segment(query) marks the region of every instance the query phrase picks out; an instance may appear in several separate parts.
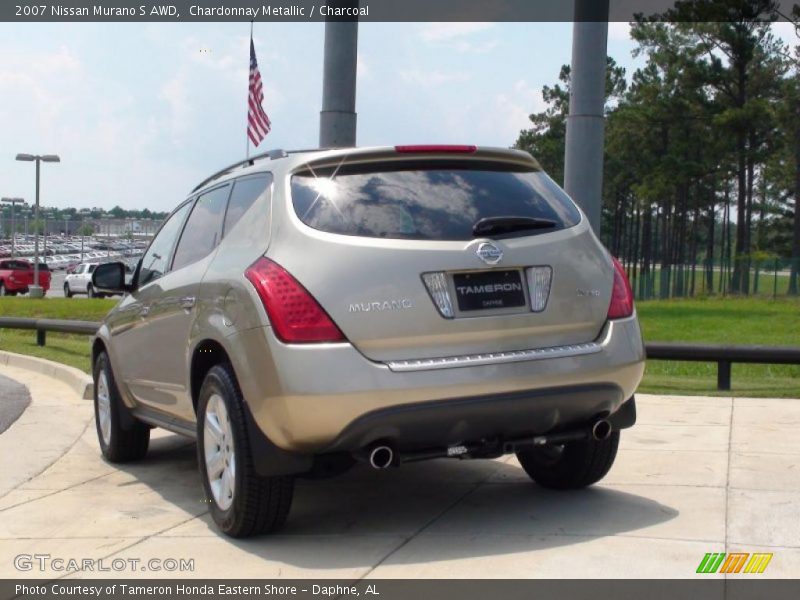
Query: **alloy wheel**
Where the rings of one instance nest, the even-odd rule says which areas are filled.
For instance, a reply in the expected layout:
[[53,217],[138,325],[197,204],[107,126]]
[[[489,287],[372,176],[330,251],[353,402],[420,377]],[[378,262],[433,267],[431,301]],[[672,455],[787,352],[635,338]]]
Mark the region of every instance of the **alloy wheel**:
[[207,401],[203,432],[204,438],[204,454],[207,478],[215,502],[221,510],[227,510],[233,503],[234,498],[235,476],[236,467],[234,442],[231,424],[227,409],[222,398],[219,394],[213,394]]

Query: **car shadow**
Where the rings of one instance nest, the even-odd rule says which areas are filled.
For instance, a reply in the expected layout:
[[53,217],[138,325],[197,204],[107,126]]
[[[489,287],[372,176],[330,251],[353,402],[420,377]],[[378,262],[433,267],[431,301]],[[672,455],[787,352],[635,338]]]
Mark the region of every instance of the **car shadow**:
[[360,464],[337,478],[297,481],[292,509],[285,527],[275,534],[244,540],[230,539],[216,530],[204,500],[196,462],[195,444],[173,434],[154,438],[146,460],[120,467],[135,477],[134,484],[144,484],[163,498],[197,516],[173,535],[214,540],[222,550],[226,545],[267,561],[275,561],[301,568],[328,569],[369,566],[377,562],[375,552],[358,550],[371,540],[381,540],[384,546],[378,559],[415,537],[413,551],[392,554],[390,563],[433,561],[517,553],[581,543],[592,538],[628,534],[674,519],[680,511],[647,497],[601,485],[577,491],[559,492],[543,489],[532,483],[516,462],[484,461],[433,460],[378,472]]

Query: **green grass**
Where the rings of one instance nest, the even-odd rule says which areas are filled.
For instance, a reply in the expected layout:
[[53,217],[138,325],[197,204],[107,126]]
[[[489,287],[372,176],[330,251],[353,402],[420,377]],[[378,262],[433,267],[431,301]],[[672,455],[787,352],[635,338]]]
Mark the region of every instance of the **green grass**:
[[[759,270],[757,279],[754,267],[750,275],[750,291],[752,295],[772,297],[785,297],[788,293],[790,278],[788,273],[783,271],[776,273],[772,271]],[[713,286],[711,290],[706,289],[705,271],[698,265],[695,276],[695,295],[715,294],[719,293],[720,280],[724,275],[719,269],[712,272]],[[654,271],[652,296],[657,299],[661,290],[660,268],[656,267]],[[688,267],[684,272],[685,287],[688,295],[691,285],[691,273]],[[640,284],[637,272],[637,279],[631,279],[631,284],[637,294]],[[674,282],[679,272],[678,268],[673,268],[671,284],[674,287]],[[728,276],[727,272],[724,276]]]
[[[767,299],[755,298],[710,298],[639,302],[637,307],[646,341],[779,345],[800,346],[800,299],[790,298]],[[716,363],[664,361],[649,361],[640,391],[650,393],[694,394],[703,395],[730,395],[731,392],[716,391]],[[734,364],[732,368],[732,394],[738,396],[771,397],[800,397],[800,366]]]
[[[48,333],[45,347],[36,346],[36,331],[0,329],[0,349],[39,357],[66,364],[90,372],[90,336],[79,335]],[[80,299],[50,298],[39,301],[23,297],[0,297],[0,317],[11,316],[19,317],[64,319],[100,321],[116,303],[119,299]]]
[[[645,338],[649,341],[781,345],[800,345],[800,299],[731,298],[708,297],[710,298],[639,302],[637,306]],[[800,366],[734,364],[732,368],[732,392],[717,392],[716,387],[716,363],[649,361],[640,392],[700,395],[730,395],[764,397],[800,397]],[[89,337],[83,336],[48,333],[46,347],[36,347],[34,332],[0,329],[0,349],[47,358],[89,371]],[[36,302],[26,298],[0,298],[0,316],[41,317],[100,321],[118,300],[95,300],[51,298]]]

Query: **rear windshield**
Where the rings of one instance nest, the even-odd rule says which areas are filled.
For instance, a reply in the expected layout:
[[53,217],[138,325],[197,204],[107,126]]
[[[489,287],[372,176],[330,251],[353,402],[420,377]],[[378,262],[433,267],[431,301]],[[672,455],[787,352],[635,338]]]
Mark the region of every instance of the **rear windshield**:
[[564,191],[542,171],[525,170],[496,163],[433,165],[429,162],[424,165],[372,166],[368,172],[362,167],[341,168],[337,171],[315,169],[293,175],[291,183],[293,204],[298,217],[308,226],[325,232],[375,238],[434,240],[469,240],[474,238],[473,225],[480,220],[491,217],[529,217],[553,221],[555,226],[543,230],[519,232],[514,235],[528,235],[567,228],[579,223],[580,213]]
[[23,270],[27,271],[33,267],[30,263],[23,261],[5,261],[0,264],[0,269],[11,270]]

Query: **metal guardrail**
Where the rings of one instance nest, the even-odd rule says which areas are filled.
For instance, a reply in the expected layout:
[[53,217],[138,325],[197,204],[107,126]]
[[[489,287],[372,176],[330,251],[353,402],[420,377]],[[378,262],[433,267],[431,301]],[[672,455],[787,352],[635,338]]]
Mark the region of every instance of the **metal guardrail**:
[[101,325],[100,323],[91,321],[69,320],[26,318],[11,317],[0,317],[0,328],[18,329],[25,330],[35,330],[37,337],[37,345],[42,346],[46,346],[46,333],[49,331],[53,332],[94,335]]
[[717,375],[717,390],[731,390],[731,363],[772,364],[800,364],[800,347],[786,347],[743,345],[719,345],[652,342],[646,344],[647,359],[652,360],[669,360],[703,362],[716,362],[718,366]]
[[[722,390],[731,390],[731,365],[735,363],[768,364],[791,364],[800,365],[800,347],[784,347],[740,345],[688,344],[680,343],[651,342],[646,344],[647,360],[666,360],[704,362],[716,362],[718,366],[717,377],[717,389]],[[46,345],[46,332],[53,332],[94,335],[101,324],[97,322],[87,321],[8,317],[0,317],[0,328],[35,330],[37,334],[37,345],[42,346]]]

